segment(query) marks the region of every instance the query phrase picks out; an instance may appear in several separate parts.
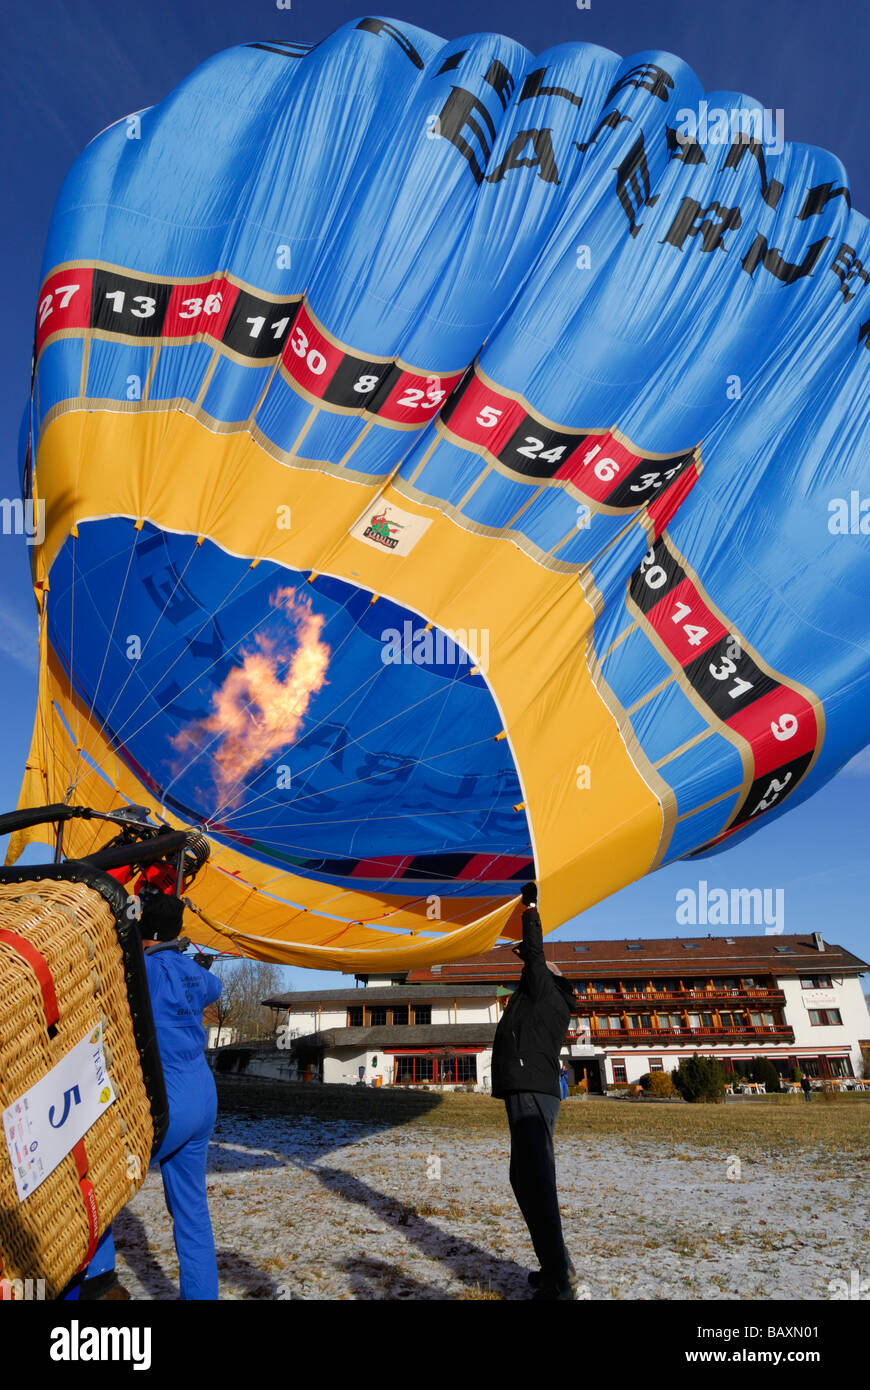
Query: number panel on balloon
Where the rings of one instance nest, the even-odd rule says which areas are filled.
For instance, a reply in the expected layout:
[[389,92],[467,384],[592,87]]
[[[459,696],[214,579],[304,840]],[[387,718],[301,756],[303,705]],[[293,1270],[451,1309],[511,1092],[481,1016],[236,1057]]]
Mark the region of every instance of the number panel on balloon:
[[679,671],[695,696],[695,703],[712,721],[719,721],[746,745],[753,781],[723,830],[713,844],[790,796],[812,764],[820,741],[821,725],[812,700],[769,668],[748,650],[740,634],[723,622],[670,543],[660,536],[627,583],[627,602],[644,629],[664,650],[673,668]]
[[474,373],[446,405],[441,417],[442,424],[459,443],[471,444],[515,475],[570,484],[587,500],[614,509],[632,511],[657,498],[691,468],[696,458],[696,450],[658,460],[634,450],[608,432],[594,433],[555,425],[512,396],[503,393]]
[[265,299],[233,286],[227,286],[234,294],[220,342],[239,355],[257,360],[273,359],[281,353],[291,325],[299,307],[299,300],[295,298],[280,302]]
[[340,343],[322,328],[299,296],[279,301],[268,299],[217,274],[194,283],[140,277],[121,269],[99,266],[92,269],[57,270],[43,284],[37,312],[36,347],[37,357],[50,337],[58,333],[96,331],[103,335],[131,336],[159,342],[207,337],[239,356],[258,362],[280,358],[288,381],[308,397],[334,408],[365,410],[384,423],[421,427],[436,416],[464,372],[419,372],[386,358],[367,359]]
[[36,330],[36,352],[38,357],[47,338],[56,333],[73,330],[84,330],[90,326],[91,314],[93,271],[89,269],[62,269],[47,277],[38,301]]
[[161,337],[172,290],[170,283],[153,281],[99,268],[93,274],[91,316],[90,326],[95,329],[125,335],[144,337]]

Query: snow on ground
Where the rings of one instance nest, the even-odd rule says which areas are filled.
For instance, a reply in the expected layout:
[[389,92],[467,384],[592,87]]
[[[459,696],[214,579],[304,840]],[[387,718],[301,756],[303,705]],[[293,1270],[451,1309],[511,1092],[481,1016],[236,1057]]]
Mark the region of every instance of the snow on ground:
[[[219,1263],[222,1299],[387,1299],[528,1298],[527,1271],[534,1263],[530,1242],[509,1187],[507,1127],[474,1134],[407,1124],[379,1129],[363,1123],[271,1115],[257,1120],[230,1112],[220,1114],[210,1152],[208,1190]],[[870,1268],[865,1177],[856,1159],[836,1161],[805,1151],[793,1158],[745,1160],[740,1173],[725,1155],[654,1141],[637,1142],[613,1136],[560,1135],[556,1130],[559,1187],[565,1233],[581,1282],[580,1296],[595,1299],[829,1299],[831,1282]],[[120,1277],[135,1299],[177,1299],[177,1260],[158,1170],[151,1170],[143,1187],[114,1223]]]

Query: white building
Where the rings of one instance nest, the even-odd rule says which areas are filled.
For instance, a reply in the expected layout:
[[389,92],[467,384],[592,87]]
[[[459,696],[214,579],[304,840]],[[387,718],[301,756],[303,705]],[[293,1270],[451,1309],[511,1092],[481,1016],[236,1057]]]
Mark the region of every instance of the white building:
[[[816,933],[808,936],[745,936],[545,942],[546,955],[576,987],[578,1004],[563,1054],[570,1081],[592,1091],[633,1083],[650,1070],[672,1070],[691,1053],[717,1057],[736,1076],[747,1075],[757,1058],[769,1058],[784,1079],[798,1070],[816,1079],[870,1076],[870,1017],[860,982],[868,964]],[[288,994],[265,1001],[276,1013],[279,1046],[289,1050],[298,1077],[327,1082],[489,1089],[492,1041],[496,1025],[523,966],[509,945],[470,959],[394,977],[360,977],[366,988]]]
[[365,988],[303,992],[273,997],[263,1002],[276,1011],[278,1047],[295,1055],[298,1078],[331,1083],[389,1085],[436,1085],[447,1090],[469,1085],[489,1089],[492,1038],[508,992],[493,984],[447,987],[437,983],[429,985],[371,985]]
[[226,1047],[235,1044],[239,1038],[239,1030],[227,1024],[221,1024],[218,1011],[213,1004],[207,1006],[204,1012],[202,1021],[206,1034],[206,1048],[210,1049]]

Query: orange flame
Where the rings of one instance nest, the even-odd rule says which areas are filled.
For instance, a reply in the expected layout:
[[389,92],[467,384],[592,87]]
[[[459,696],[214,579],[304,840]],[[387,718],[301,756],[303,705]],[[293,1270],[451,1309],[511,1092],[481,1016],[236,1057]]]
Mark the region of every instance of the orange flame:
[[[326,619],[314,613],[307,597],[297,598],[294,588],[280,588],[269,599],[272,608],[281,608],[295,628],[296,647],[291,657],[284,643],[257,633],[255,639],[256,649],[243,652],[241,664],[233,668],[212,698],[212,713],[179,733],[170,741],[179,752],[201,747],[208,738],[218,741],[213,757],[215,782],[223,802],[236,803],[241,793],[236,789],[245,776],[281,749],[295,741],[313,696],[324,686],[331,649],[319,639]],[[278,674],[279,667],[289,662],[284,678]]]

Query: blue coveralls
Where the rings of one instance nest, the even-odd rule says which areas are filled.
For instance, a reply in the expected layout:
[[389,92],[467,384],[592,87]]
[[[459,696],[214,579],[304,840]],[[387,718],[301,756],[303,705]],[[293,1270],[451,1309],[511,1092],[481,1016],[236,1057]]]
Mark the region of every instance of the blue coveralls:
[[217,1262],[206,1194],[206,1165],[208,1145],[218,1108],[215,1083],[203,1051],[207,1040],[201,1021],[204,1008],[219,996],[222,982],[179,951],[168,948],[152,948],[144,955],[156,1032],[165,1079],[169,1108],[169,1129],[154,1161],[161,1165],[166,1202],[174,1223],[174,1238],[179,1264],[181,1297],[185,1300],[216,1300],[218,1296]]

